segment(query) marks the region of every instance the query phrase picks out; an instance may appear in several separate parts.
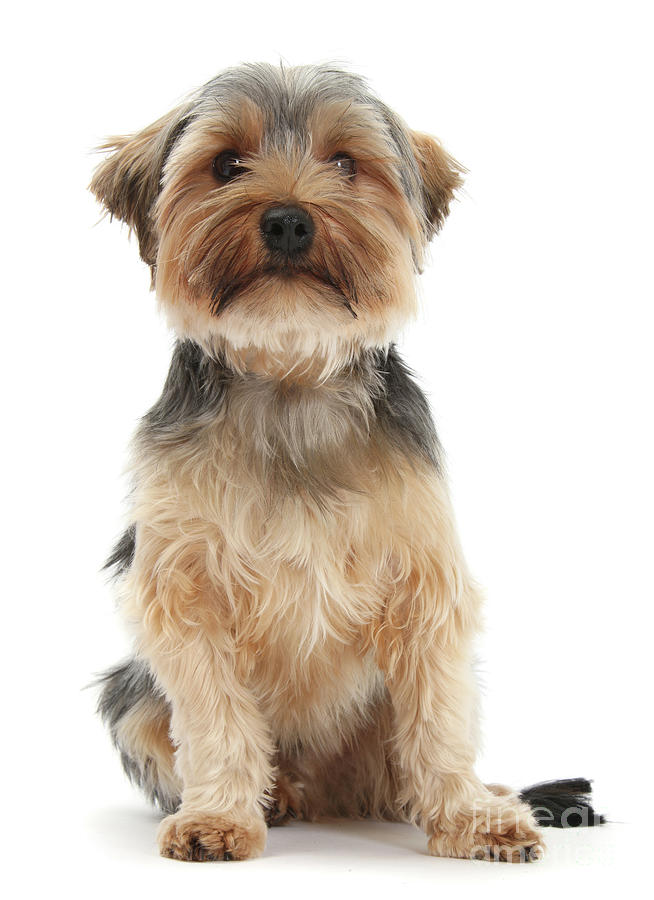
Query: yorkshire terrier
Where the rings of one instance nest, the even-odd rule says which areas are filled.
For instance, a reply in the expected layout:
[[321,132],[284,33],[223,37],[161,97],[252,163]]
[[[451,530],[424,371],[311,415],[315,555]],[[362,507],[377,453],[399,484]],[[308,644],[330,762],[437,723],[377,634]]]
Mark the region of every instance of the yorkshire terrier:
[[256,63],[225,71],[163,117],[135,135],[111,139],[90,188],[110,213],[134,230],[157,297],[178,338],[163,393],[138,427],[132,454],[131,523],[107,562],[120,579],[124,613],[136,630],[135,656],[104,675],[100,707],[128,774],[165,813],[158,836],[161,855],[182,860],[244,860],[263,852],[268,825],[296,818],[367,817],[417,823],[426,833],[432,855],[526,861],[541,854],[539,823],[561,825],[569,809],[587,825],[599,821],[585,797],[590,785],[582,779],[540,785],[519,794],[498,785],[483,785],[475,773],[477,701],[471,650],[480,622],[480,597],[461,552],[429,407],[392,341],[416,310],[415,278],[430,240],[444,222],[464,170],[434,138],[411,130],[356,75],[328,66],[286,68]]

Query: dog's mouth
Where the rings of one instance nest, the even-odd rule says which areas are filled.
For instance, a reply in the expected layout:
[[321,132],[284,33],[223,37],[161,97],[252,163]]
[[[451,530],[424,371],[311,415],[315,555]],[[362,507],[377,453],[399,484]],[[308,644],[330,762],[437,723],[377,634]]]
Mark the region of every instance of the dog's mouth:
[[334,272],[327,268],[304,262],[301,265],[288,260],[278,262],[274,261],[254,269],[242,277],[223,281],[211,293],[210,314],[216,317],[220,315],[238,299],[258,282],[268,279],[277,278],[285,281],[304,280],[328,287],[338,298],[341,304],[354,319],[358,318],[354,307],[358,303],[355,287],[345,271]]

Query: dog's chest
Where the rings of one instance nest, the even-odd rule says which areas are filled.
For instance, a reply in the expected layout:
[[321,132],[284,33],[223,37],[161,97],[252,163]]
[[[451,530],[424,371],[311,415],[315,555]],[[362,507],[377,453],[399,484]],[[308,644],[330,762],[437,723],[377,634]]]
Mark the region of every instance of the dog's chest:
[[340,587],[351,568],[354,550],[359,558],[368,538],[370,519],[383,496],[383,481],[375,474],[374,451],[370,437],[365,393],[358,397],[356,389],[275,389],[269,384],[254,381],[232,390],[221,416],[199,435],[194,449],[192,480],[182,489],[191,491],[204,516],[216,527],[225,560],[251,569],[264,580],[279,577],[280,568],[292,569],[302,579],[315,580],[318,589],[330,594],[334,579]]
[[208,601],[244,652],[238,658],[247,661],[243,676],[264,708],[280,747],[303,741],[337,750],[347,730],[362,721],[379,689],[379,673],[369,650],[371,627],[378,621],[393,581],[390,575],[397,513],[405,504],[398,504],[391,489],[397,466],[384,460],[369,424],[373,420],[368,395],[357,382],[316,390],[280,391],[252,380],[231,390],[219,412],[179,427],[157,453],[144,457],[137,498],[144,502],[144,518],[156,510],[157,528],[175,535],[180,551],[206,584]]
[[222,452],[215,457],[214,522],[221,532],[215,558],[220,566],[219,583],[232,585],[237,638],[250,647],[255,661],[250,676],[251,686],[262,702],[280,744],[290,746],[299,739],[336,750],[343,738],[343,722],[358,723],[379,687],[379,674],[364,639],[383,602],[386,548],[379,516],[384,493],[371,472],[367,436],[360,413],[355,415],[347,405],[304,397],[300,403],[274,397],[267,408],[260,404],[250,409],[233,405],[213,440],[222,444]]

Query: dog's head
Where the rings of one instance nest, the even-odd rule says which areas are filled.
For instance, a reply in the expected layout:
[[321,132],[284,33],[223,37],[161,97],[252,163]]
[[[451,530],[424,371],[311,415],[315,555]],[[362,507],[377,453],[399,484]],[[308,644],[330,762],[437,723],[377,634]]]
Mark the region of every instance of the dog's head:
[[142,258],[150,265],[157,295],[176,331],[214,351],[226,345],[240,350],[330,357],[352,354],[356,348],[385,345],[415,308],[414,273],[419,269],[426,244],[444,220],[463,171],[434,138],[413,132],[354,75],[328,66],[287,68],[258,64],[227,70],[157,122],[135,135],[114,139],[104,148],[112,151],[96,172],[90,187],[112,215],[126,222],[137,234]]

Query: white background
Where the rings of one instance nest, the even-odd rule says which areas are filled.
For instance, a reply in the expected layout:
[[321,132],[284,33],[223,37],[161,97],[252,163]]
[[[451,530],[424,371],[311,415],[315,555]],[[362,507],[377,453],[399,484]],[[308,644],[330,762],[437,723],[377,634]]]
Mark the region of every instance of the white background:
[[[419,889],[532,897],[627,890],[650,853],[647,784],[650,768],[652,580],[652,239],[653,235],[652,24],[646,2],[296,2],[178,3],[37,3],[4,13],[2,151],[3,301],[2,377],[4,573],[2,616],[3,756],[3,883],[14,877],[13,896],[183,896],[323,894],[395,896]],[[377,90],[415,128],[435,133],[470,170],[464,191],[433,251],[433,264],[421,279],[425,310],[400,343],[431,399],[448,464],[463,539],[472,569],[487,591],[487,630],[479,646],[484,693],[485,747],[478,765],[482,777],[519,786],[548,777],[594,776],[598,803],[618,823],[596,831],[548,833],[550,856],[534,867],[513,867],[428,858],[421,835],[408,827],[373,824],[297,825],[272,832],[264,859],[246,864],[191,866],[158,859],[154,842],[156,817],[125,781],[84,685],[129,648],[99,568],[123,521],[125,447],[138,418],[158,396],[173,340],[156,315],[148,274],[124,228],[104,220],[86,189],[95,160],[89,150],[107,135],[139,129],[228,64],[257,59],[297,63],[339,59],[369,78]]]

